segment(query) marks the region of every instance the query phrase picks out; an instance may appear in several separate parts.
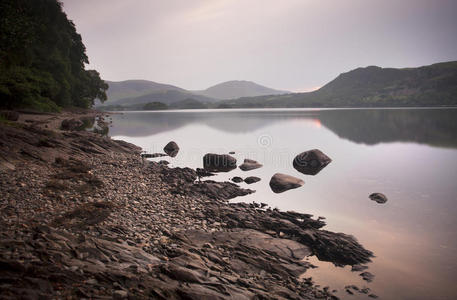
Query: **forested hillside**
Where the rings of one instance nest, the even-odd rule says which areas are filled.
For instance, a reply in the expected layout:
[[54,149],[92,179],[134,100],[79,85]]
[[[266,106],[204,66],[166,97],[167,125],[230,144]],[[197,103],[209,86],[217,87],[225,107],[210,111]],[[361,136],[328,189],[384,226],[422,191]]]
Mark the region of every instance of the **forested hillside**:
[[20,108],[28,108],[43,111],[55,111],[62,107],[68,107],[72,106],[86,108],[92,106],[94,99],[106,100],[106,91],[108,87],[100,77],[98,72],[94,70],[85,70],[85,66],[89,61],[81,37],[76,31],[74,23],[68,19],[62,8],[62,3],[56,0],[1,0],[0,5],[0,107],[9,109]]

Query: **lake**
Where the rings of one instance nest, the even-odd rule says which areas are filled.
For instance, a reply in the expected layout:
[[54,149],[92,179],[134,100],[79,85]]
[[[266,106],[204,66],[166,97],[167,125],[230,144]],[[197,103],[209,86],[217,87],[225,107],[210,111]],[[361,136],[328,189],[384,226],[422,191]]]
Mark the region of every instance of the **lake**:
[[[376,276],[372,283],[363,282],[358,272],[351,272],[350,267],[339,268],[325,262],[319,262],[314,256],[308,259],[319,267],[309,271],[303,276],[312,278],[318,284],[339,290],[336,295],[345,299],[368,299],[364,294],[348,295],[343,286],[354,284],[361,288],[367,287],[382,299],[457,299],[457,193],[457,109],[438,109],[281,109],[197,110],[141,112],[128,112],[112,115],[113,122],[109,135],[138,145],[149,153],[163,152],[163,147],[173,139],[181,149],[176,158],[164,158],[174,166],[203,167],[202,156],[209,152],[222,154],[234,151],[239,164],[246,158],[254,159],[263,164],[262,168],[245,172],[238,169],[217,176],[214,180],[226,180],[235,176],[259,176],[263,181],[249,185],[242,183],[241,186],[256,190],[254,194],[232,200],[239,201],[265,203],[283,210],[292,210],[326,217],[326,229],[354,235],[362,245],[376,254],[368,270]],[[334,160],[316,176],[303,175],[292,167],[293,158],[301,152],[318,148]],[[268,185],[271,177],[276,171],[304,179],[305,186],[279,194],[273,193]],[[367,198],[373,192],[382,192],[389,198],[387,203],[379,204]]]

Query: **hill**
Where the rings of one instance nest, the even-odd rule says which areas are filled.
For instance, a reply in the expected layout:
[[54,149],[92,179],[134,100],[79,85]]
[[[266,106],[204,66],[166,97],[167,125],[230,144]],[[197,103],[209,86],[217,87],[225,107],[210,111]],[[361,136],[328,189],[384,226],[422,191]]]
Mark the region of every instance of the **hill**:
[[[146,104],[159,102],[176,109],[182,105],[186,108],[203,108],[212,103],[219,101],[219,99],[230,99],[234,97],[253,96],[284,93],[279,91],[262,86],[252,82],[244,81],[229,81],[209,88],[203,91],[190,91],[171,85],[144,80],[128,80],[119,82],[111,81],[105,81],[109,86],[107,93],[107,101],[102,107],[101,103],[97,103],[97,107],[104,109],[133,109],[131,108],[140,109]],[[190,99],[194,101],[187,101]]]
[[306,93],[301,93],[273,96],[252,97],[220,102],[220,107],[361,107],[414,106],[457,106],[457,61],[453,61],[415,68],[394,69],[372,66],[364,68],[359,68],[340,75],[317,91]]
[[163,84],[145,80],[128,80],[119,82],[111,81],[105,81],[109,86],[107,93],[108,100],[111,102],[126,98],[133,98],[146,95],[146,94],[163,91],[169,90],[180,91],[185,92],[185,90],[175,86],[166,84]]
[[286,91],[281,91],[269,88],[255,83],[250,81],[241,81],[235,80],[233,81],[229,81],[218,84],[201,91],[194,91],[195,94],[203,95],[211,98],[218,99],[234,99],[244,97],[251,97],[269,95],[276,95],[290,93]]

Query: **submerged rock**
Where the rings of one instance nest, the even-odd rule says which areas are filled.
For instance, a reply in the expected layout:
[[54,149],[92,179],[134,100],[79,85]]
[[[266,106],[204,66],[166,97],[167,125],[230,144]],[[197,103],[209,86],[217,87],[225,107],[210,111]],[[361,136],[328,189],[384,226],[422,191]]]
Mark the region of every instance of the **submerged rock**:
[[240,169],[244,171],[247,171],[257,169],[262,167],[263,165],[254,160],[249,159],[245,159],[242,165],[239,166]]
[[364,272],[360,274],[359,274],[362,278],[364,280],[368,282],[372,282],[375,276],[372,273],[368,272]]
[[237,167],[236,162],[237,164],[237,160],[233,157],[229,155],[225,154],[219,155],[220,154],[207,153],[203,158],[203,165],[205,170],[212,172],[227,172],[232,170],[236,168]]
[[178,154],[179,150],[179,146],[174,141],[170,141],[164,148],[164,152],[168,154],[170,157],[174,157]]
[[373,193],[369,195],[369,197],[372,201],[376,201],[377,203],[382,204],[386,203],[388,199],[387,198],[384,194],[380,193]]
[[277,193],[281,193],[290,189],[294,189],[299,187],[303,185],[304,181],[298,178],[288,175],[280,173],[275,173],[272,177],[269,184],[273,192]]
[[231,180],[236,183],[240,183],[244,181],[243,178],[239,177],[240,176],[236,176],[231,179]]
[[244,179],[244,181],[245,183],[250,184],[257,182],[261,180],[261,178],[253,176],[251,176]]
[[298,171],[304,174],[309,175],[316,175],[332,161],[330,158],[321,151],[317,149],[306,151],[297,155],[293,162],[293,167]]

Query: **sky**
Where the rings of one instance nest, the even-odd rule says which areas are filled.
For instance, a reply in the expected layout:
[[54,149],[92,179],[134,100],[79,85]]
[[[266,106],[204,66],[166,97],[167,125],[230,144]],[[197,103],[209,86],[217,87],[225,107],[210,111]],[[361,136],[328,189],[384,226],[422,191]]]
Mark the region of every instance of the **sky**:
[[457,0],[62,0],[65,12],[74,23],[86,46],[90,63],[87,68],[98,70],[104,80],[118,81],[132,79],[142,79],[175,85],[190,90],[204,89],[215,84],[230,80],[249,80],[273,88],[291,91],[309,91],[321,87],[341,73],[360,67],[375,65],[383,67],[415,67],[445,61],[457,60]]

